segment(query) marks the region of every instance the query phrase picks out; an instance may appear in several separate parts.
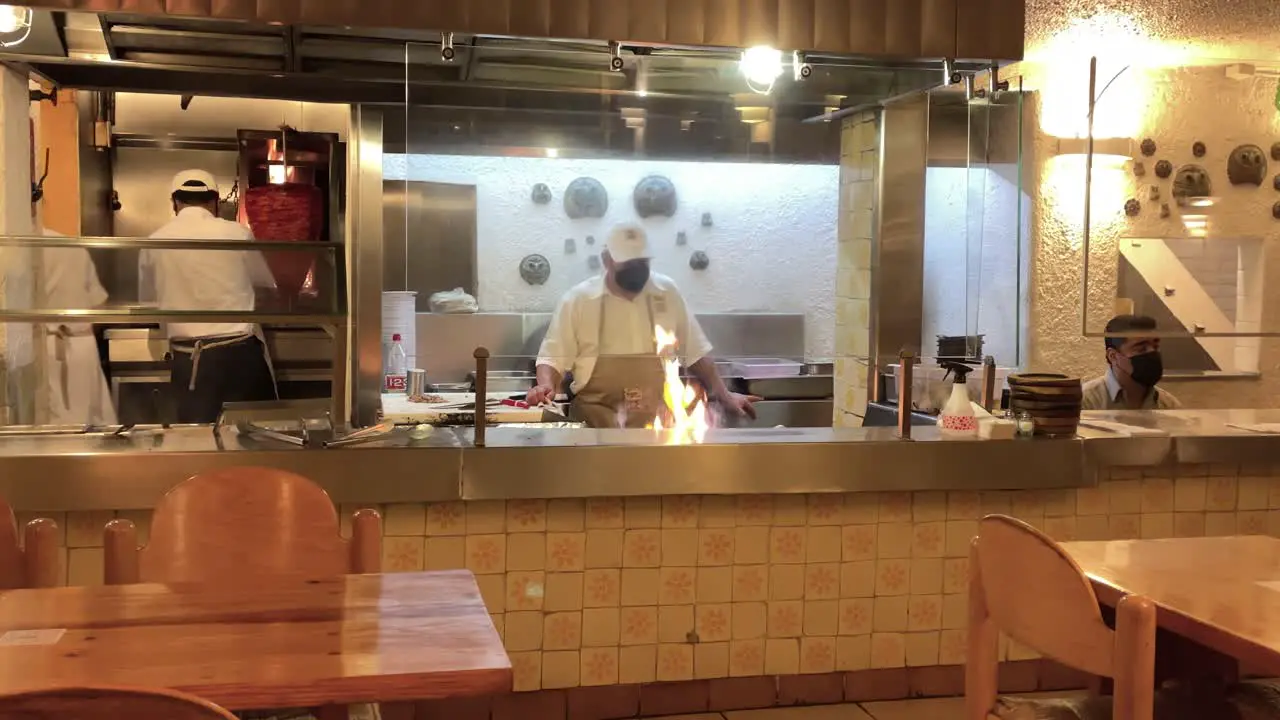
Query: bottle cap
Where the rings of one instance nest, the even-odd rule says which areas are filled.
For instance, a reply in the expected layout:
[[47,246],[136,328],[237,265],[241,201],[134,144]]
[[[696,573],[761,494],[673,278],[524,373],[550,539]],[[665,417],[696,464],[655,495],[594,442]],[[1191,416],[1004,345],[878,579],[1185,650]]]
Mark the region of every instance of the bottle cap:
[[398,334],[393,334],[392,338],[393,342],[400,342],[402,338],[401,339],[401,335],[397,333]]

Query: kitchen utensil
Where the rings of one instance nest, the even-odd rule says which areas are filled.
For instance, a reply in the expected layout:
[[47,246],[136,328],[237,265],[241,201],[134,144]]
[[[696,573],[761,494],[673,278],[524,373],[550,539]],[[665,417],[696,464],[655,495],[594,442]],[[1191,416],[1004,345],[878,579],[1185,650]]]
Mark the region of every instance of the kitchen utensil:
[[803,363],[780,358],[742,358],[731,361],[732,375],[750,379],[800,376]]
[[802,375],[793,377],[759,378],[743,380],[746,393],[767,400],[795,400],[832,398],[834,393],[834,382],[832,376],[810,375]]
[[423,395],[428,392],[428,387],[426,370],[417,368],[408,370],[406,386],[406,394],[411,398]]

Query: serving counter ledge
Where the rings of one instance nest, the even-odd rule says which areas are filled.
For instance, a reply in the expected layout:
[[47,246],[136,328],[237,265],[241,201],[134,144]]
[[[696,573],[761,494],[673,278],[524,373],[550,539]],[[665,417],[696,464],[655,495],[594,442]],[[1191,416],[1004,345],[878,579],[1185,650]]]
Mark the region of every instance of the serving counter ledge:
[[[1094,486],[1103,467],[1155,467],[1168,464],[1265,464],[1280,456],[1280,436],[1235,427],[1280,421],[1280,411],[1223,410],[1087,413],[1079,438],[1052,440],[943,440],[935,428],[914,428],[911,441],[898,439],[893,428],[713,429],[697,444],[673,444],[670,437],[643,430],[601,430],[489,427],[485,447],[474,447],[472,428],[438,429],[427,439],[412,440],[404,428],[375,441],[338,448],[305,448],[239,435],[234,428],[223,428],[220,446],[209,427],[137,428],[118,437],[102,434],[0,434],[0,494],[19,510],[114,510],[152,507],[166,490],[190,475],[217,468],[244,465],[278,466],[314,478],[341,505],[542,498],[902,491],[1030,490]],[[1093,419],[1157,431],[1155,435],[1118,433],[1086,426]]]

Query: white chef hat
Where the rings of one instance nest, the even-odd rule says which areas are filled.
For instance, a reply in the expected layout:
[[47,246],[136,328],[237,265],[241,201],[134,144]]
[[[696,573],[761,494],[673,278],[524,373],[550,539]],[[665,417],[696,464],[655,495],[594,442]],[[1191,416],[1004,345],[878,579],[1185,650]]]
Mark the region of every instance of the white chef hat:
[[212,174],[206,171],[198,169],[189,169],[180,172],[175,175],[172,182],[172,192],[218,192],[218,185]]
[[610,255],[616,263],[623,263],[633,260],[652,257],[651,251],[645,231],[636,224],[620,224],[612,229],[606,243],[606,247]]

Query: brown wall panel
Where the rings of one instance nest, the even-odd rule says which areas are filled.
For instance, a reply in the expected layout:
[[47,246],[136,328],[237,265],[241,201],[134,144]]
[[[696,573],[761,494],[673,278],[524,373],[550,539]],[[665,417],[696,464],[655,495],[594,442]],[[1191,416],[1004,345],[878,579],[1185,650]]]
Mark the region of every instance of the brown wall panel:
[[885,23],[885,52],[892,56],[913,57],[920,55],[921,46],[922,8],[923,0],[895,0],[886,6]]
[[607,0],[603,3],[599,0],[592,0],[589,4],[590,9],[589,18],[590,37],[594,39],[617,40],[625,39],[629,28],[628,7],[627,3],[616,0]]
[[785,49],[810,49],[815,47],[815,8],[816,0],[778,0],[778,47]]
[[741,4],[739,0],[705,0],[705,21],[706,33],[704,41],[708,45],[731,46],[742,46],[740,27],[741,23]]
[[628,9],[628,39],[639,42],[661,43],[666,42],[668,21],[666,11],[667,6],[665,0],[611,0],[616,4]]
[[[199,8],[191,8],[190,3],[179,0],[172,0],[168,3],[163,0],[123,0],[118,3],[120,11],[124,12],[144,14],[162,14],[169,12],[176,14],[199,14]],[[172,9],[166,8],[167,3]]]
[[868,55],[882,55],[886,53],[886,2],[882,0],[849,0],[849,43],[845,51]]
[[957,26],[957,3],[961,0],[923,0],[921,23],[921,32],[920,55],[924,57],[952,57],[956,55],[957,40],[956,36]]
[[779,2],[784,0],[740,0],[742,11],[740,19],[741,23],[740,44],[745,47],[760,45],[779,45]]
[[1023,58],[1024,45],[1025,0],[963,0],[962,11],[957,16],[957,57],[971,59],[1005,59],[1014,60]]
[[704,43],[706,27],[705,0],[666,0],[667,7],[666,11],[668,24],[667,41],[673,44],[699,45]]
[[468,8],[466,3],[454,2],[450,0],[421,0],[417,5],[427,19],[425,23],[426,28],[442,31],[459,31],[468,25]]
[[562,38],[585,38],[590,36],[590,5],[593,0],[552,0],[550,11],[550,36]]
[[1025,0],[416,0],[110,0],[31,0],[35,7],[102,12],[178,15],[289,24],[414,28],[481,34],[737,47],[768,43],[785,50],[815,50],[871,56],[1018,60],[1023,56]]
[[[493,34],[502,35],[513,34],[510,26],[511,12],[508,0],[469,0],[467,4],[468,12],[466,31],[479,34]],[[526,3],[529,0],[515,0],[515,2]]]
[[551,36],[551,0],[514,0],[510,6],[510,12],[509,33],[519,36],[546,37]]
[[814,42],[810,49],[844,52],[848,49],[850,41],[850,3],[846,0],[815,0],[814,23]]
[[259,17],[266,16],[271,17],[273,22],[285,24],[303,23],[308,22],[310,18],[323,18],[328,15],[332,15],[332,11],[322,4],[309,0],[305,3],[301,0],[256,0],[255,5]]

